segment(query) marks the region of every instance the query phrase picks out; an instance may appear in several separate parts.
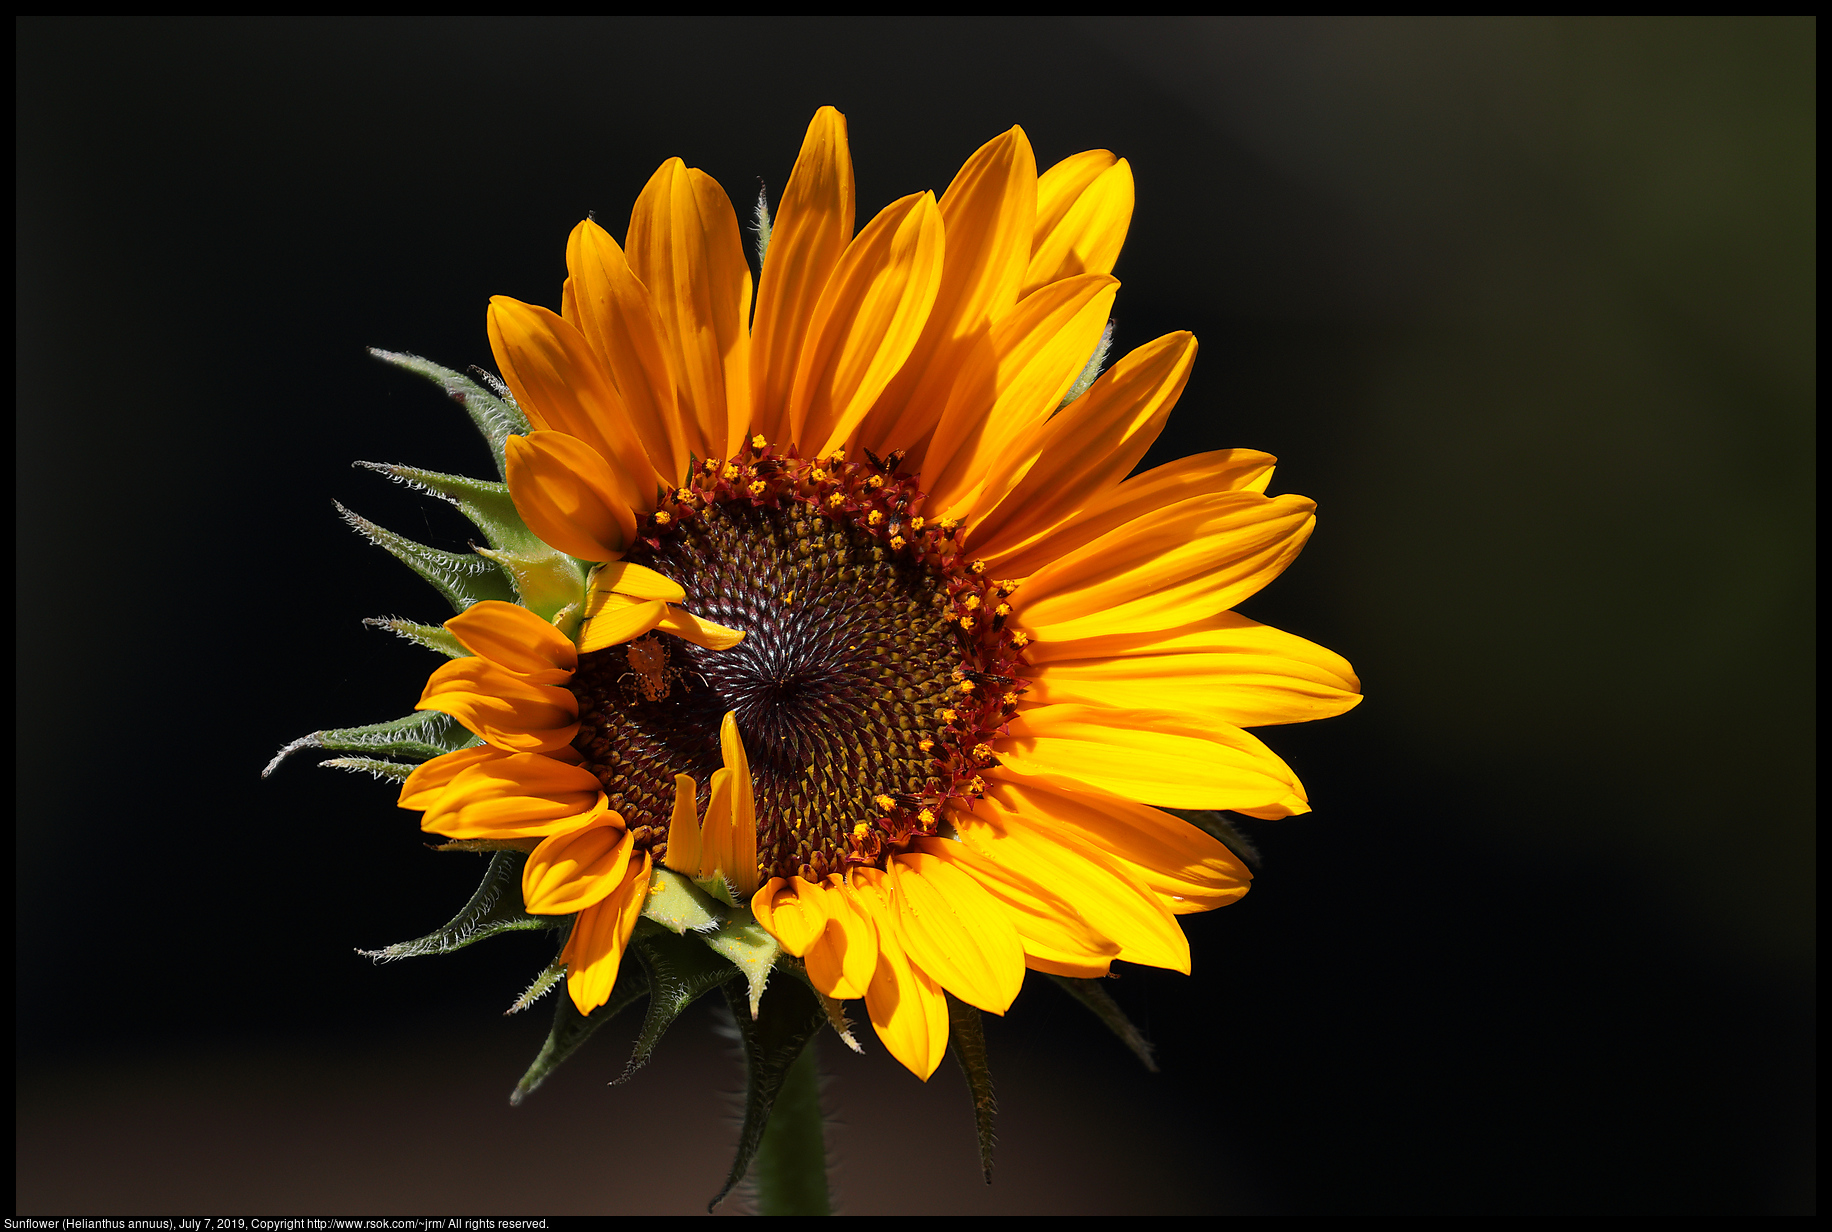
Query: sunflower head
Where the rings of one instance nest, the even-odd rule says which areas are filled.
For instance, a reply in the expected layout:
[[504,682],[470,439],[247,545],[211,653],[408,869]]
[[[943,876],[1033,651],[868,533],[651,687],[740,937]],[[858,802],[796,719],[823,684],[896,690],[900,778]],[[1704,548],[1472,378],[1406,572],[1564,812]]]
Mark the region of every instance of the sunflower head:
[[433,582],[459,613],[439,626],[381,622],[444,656],[410,717],[304,739],[347,755],[328,763],[389,776],[442,848],[491,852],[484,887],[446,928],[377,957],[443,952],[504,930],[558,931],[558,954],[512,1009],[564,985],[549,1043],[516,1091],[518,1100],[609,1016],[647,996],[652,1004],[636,1063],[688,1001],[720,987],[736,1008],[753,1065],[740,1177],[790,1063],[827,1026],[857,1048],[844,1003],[858,1000],[884,1048],[926,1080],[952,1036],[976,1090],[991,1100],[976,1012],[1004,1013],[1031,969],[1052,976],[1142,1048],[1097,983],[1116,960],[1190,970],[1178,915],[1233,903],[1247,891],[1246,845],[1220,811],[1274,819],[1309,809],[1297,776],[1246,728],[1334,715],[1359,701],[1359,682],[1338,655],[1234,612],[1293,559],[1315,525],[1309,500],[1266,494],[1274,459],[1246,449],[1203,454],[1132,476],[1188,381],[1195,339],[1173,333],[1107,364],[1117,257],[1133,211],[1130,167],[1104,150],[1074,156],[1041,173],[1017,127],[977,150],[943,193],[910,194],[856,229],[846,122],[829,107],[815,116],[775,213],[759,200],[755,288],[734,209],[717,183],[674,158],[641,191],[621,242],[589,218],[570,233],[558,310],[495,297],[486,324],[501,376],[478,383],[412,357],[376,353],[437,381],[469,411],[497,454],[501,483],[378,468],[458,504],[489,541],[471,557],[419,546],[347,513],[355,527]]

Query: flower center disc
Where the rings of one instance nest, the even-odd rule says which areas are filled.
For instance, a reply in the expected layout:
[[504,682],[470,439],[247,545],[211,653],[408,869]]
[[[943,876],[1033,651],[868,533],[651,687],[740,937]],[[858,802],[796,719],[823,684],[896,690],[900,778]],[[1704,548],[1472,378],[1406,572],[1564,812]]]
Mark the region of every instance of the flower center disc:
[[664,849],[677,772],[695,776],[705,808],[711,774],[722,765],[717,733],[724,713],[735,712],[753,777],[761,873],[815,879],[854,863],[873,863],[917,834],[933,834],[945,799],[979,790],[977,771],[990,762],[986,740],[1005,720],[1015,678],[986,668],[1010,667],[1018,656],[985,615],[1003,596],[954,550],[951,540],[904,513],[918,492],[894,464],[814,463],[748,450],[727,464],[710,464],[644,527],[645,540],[626,558],[670,577],[685,589],[684,610],[746,633],[741,644],[714,652],[663,632],[583,656],[573,682],[582,724],[576,746],[639,841]]

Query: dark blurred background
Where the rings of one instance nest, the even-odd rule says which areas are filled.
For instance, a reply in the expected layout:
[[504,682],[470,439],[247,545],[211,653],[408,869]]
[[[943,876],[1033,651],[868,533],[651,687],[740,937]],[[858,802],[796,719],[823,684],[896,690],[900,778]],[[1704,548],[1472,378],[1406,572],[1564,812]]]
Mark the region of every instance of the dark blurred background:
[[1195,975],[1130,970],[1112,988],[1157,1043],[1165,1072],[1152,1077],[1046,982],[988,1029],[1004,1109],[996,1184],[979,1183],[965,1086],[948,1063],[925,1088],[885,1059],[828,1050],[841,1203],[850,1212],[1797,1212],[1813,1210],[1813,508],[1814,21],[50,21],[16,24],[18,501],[17,1205],[32,1213],[699,1211],[728,1165],[738,1068],[707,1009],[686,1016],[649,1070],[617,1089],[622,1040],[603,1037],[517,1111],[504,1098],[545,1034],[547,1011],[499,1016],[550,951],[532,934],[379,969],[351,952],[423,933],[461,905],[481,871],[476,856],[431,854],[387,787],[297,761],[259,780],[274,749],[306,731],[404,714],[433,662],[359,617],[443,618],[439,598],[335,520],[333,497],[401,532],[462,549],[464,523],[349,463],[358,458],[487,473],[484,447],[438,392],[366,357],[369,344],[488,366],[483,306],[493,292],[557,306],[567,230],[590,210],[617,234],[645,178],[671,154],[716,176],[744,211],[762,181],[779,194],[812,111],[830,102],[849,116],[863,221],[896,195],[944,186],[974,147],[1018,122],[1044,165],[1093,146],[1128,157],[1139,187],[1117,312],[1121,351],[1183,327],[1202,340],[1193,380],[1152,461],[1232,445],[1280,455],[1275,488],[1316,498],[1321,527],[1300,562],[1245,610],[1344,652],[1363,674],[1368,701],[1340,720],[1262,732],[1308,782],[1316,813],[1254,827],[1265,869],[1241,905],[1187,921]]

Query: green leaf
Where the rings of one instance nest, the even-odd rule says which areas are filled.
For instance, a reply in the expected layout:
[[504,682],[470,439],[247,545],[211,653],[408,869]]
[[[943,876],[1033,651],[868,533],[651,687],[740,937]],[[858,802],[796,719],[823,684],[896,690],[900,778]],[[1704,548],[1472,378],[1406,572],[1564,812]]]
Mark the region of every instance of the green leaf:
[[1212,810],[1166,808],[1161,811],[1168,812],[1189,822],[1224,844],[1233,854],[1255,872],[1261,867],[1261,855],[1256,845],[1242,833],[1223,813]]
[[505,851],[492,855],[482,883],[463,909],[445,926],[423,937],[375,951],[357,951],[364,956],[382,962],[411,957],[449,953],[503,932],[552,929],[564,926],[568,917],[530,915],[523,910],[520,877],[525,853]]
[[697,889],[689,879],[669,869],[657,866],[653,871],[642,915],[677,935],[689,932],[708,932],[717,928],[728,913],[711,898]]
[[764,1216],[831,1216],[832,1206],[828,1182],[817,1048],[811,1042],[789,1068],[761,1140],[755,1161],[757,1214]]
[[993,1152],[995,1143],[994,1123],[997,1107],[987,1057],[980,1011],[945,993],[947,998],[950,1026],[949,1047],[967,1082],[972,1100],[982,1170],[987,1185],[992,1183]]
[[645,969],[640,962],[624,962],[608,1001],[588,1016],[580,1014],[569,995],[560,995],[557,999],[555,1015],[547,1041],[510,1096],[510,1104],[515,1107],[543,1083],[553,1070],[575,1053],[595,1031],[647,994],[648,988]]
[[712,931],[698,935],[705,945],[731,962],[744,977],[747,985],[750,1015],[756,1017],[773,966],[781,950],[780,945],[756,920],[748,908],[739,908]]
[[432,381],[465,409],[489,446],[500,477],[506,478],[504,451],[507,435],[529,433],[528,421],[506,389],[500,387],[493,393],[467,377],[417,356],[370,348],[372,356]]
[[653,926],[636,937],[632,948],[645,969],[650,997],[645,1020],[625,1071],[615,1082],[625,1082],[649,1060],[661,1036],[693,1001],[734,978],[736,974],[732,965],[693,939],[680,937]]
[[288,756],[302,749],[313,748],[367,754],[381,754],[409,759],[416,764],[478,742],[477,738],[446,714],[436,711],[419,711],[401,718],[380,723],[343,729],[328,729],[308,734],[282,747],[262,772],[262,778],[270,776]]
[[748,1014],[750,993],[745,980],[733,979],[721,987],[735,1018],[745,1058],[747,1075],[745,1112],[735,1158],[724,1186],[708,1205],[708,1211],[715,1209],[744,1177],[758,1149],[774,1105],[790,1069],[814,1035],[827,1023],[827,1016],[812,991],[796,980],[776,981],[763,996],[761,1011],[753,1018]]
[[458,613],[479,601],[488,599],[515,602],[515,594],[509,575],[496,564],[478,555],[464,555],[430,547],[407,539],[375,524],[334,501],[340,514],[353,529],[406,564],[446,597]]
[[460,644],[454,634],[440,626],[416,624],[399,618],[365,618],[362,623],[368,626],[385,629],[418,645],[445,655],[450,658],[471,657],[471,653]]
[[1082,979],[1052,975],[1051,979],[1095,1014],[1139,1059],[1149,1072],[1156,1073],[1160,1070],[1153,1059],[1153,1047],[1127,1018],[1122,1010],[1101,985],[1103,981],[1096,979]]

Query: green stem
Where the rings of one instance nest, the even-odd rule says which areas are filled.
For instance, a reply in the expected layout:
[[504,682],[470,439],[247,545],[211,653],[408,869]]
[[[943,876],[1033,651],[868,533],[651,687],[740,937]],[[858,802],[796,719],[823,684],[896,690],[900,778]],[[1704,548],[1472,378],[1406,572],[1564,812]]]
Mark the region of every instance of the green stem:
[[828,1188],[822,1114],[819,1095],[819,1074],[815,1043],[811,1040],[788,1071],[763,1134],[755,1164],[757,1183],[757,1210],[759,1215],[828,1215],[832,1214]]

